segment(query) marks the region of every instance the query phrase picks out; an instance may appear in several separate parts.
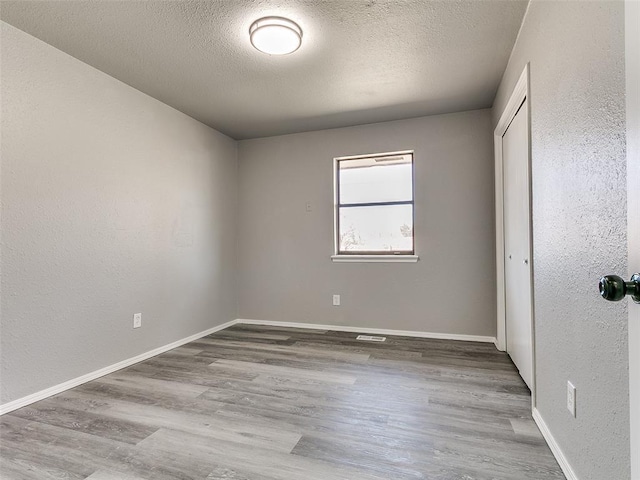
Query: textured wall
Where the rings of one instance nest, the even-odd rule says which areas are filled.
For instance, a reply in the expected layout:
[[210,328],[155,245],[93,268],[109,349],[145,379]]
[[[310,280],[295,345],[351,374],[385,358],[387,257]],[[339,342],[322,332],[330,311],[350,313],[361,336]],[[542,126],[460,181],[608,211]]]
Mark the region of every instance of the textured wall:
[[[534,264],[538,409],[581,480],[629,479],[629,430],[627,326],[626,301],[615,304],[603,301],[597,291],[598,277],[608,273],[627,274],[624,76],[623,2],[551,2],[533,1],[525,18],[522,30],[494,104],[494,123],[499,116],[526,62],[531,63],[531,107]],[[577,388],[577,418],[573,418],[566,409],[566,380],[571,380]]]
[[[625,60],[626,90],[627,176],[628,192],[640,192],[640,2],[625,2]],[[631,452],[636,452],[631,458],[631,467],[632,479],[640,479],[640,306],[629,303],[629,356],[630,396]],[[628,227],[629,277],[632,273],[640,272],[640,196],[633,194],[628,196]]]
[[[243,318],[494,336],[496,324],[493,177],[493,154],[490,109],[469,112],[244,141],[239,142],[239,315]],[[403,150],[415,149],[415,224],[416,246],[421,261],[414,264],[332,263],[333,243],[333,158],[339,156]],[[342,294],[342,307],[332,307],[331,294]],[[312,212],[305,212],[305,202],[311,202]]]
[[[2,404],[236,318],[235,255],[236,142],[26,34],[2,22],[2,181],[1,185],[2,355]],[[132,313],[143,312],[143,327],[132,330]]]

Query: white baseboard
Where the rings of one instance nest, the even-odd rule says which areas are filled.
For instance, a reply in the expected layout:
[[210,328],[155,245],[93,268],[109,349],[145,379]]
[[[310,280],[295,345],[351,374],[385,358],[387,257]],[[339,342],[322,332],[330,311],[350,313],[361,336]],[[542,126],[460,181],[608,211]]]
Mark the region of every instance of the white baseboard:
[[229,327],[237,323],[236,319],[223,324],[146,352],[141,354],[70,380],[1,405],[0,406],[0,416],[17,409],[44,399],[116,371],[140,362],[198,339]]
[[328,325],[288,322],[250,319],[236,319],[236,323],[241,324],[275,326],[294,328],[327,330],[381,335],[390,335],[437,339],[453,340],[470,341],[488,343],[496,343],[496,337],[470,335],[426,332],[417,331],[397,330],[373,328],[335,325]]
[[569,480],[578,480],[577,476],[573,470],[567,459],[554,438],[545,422],[537,409],[533,408],[532,416],[557,461],[566,477]]

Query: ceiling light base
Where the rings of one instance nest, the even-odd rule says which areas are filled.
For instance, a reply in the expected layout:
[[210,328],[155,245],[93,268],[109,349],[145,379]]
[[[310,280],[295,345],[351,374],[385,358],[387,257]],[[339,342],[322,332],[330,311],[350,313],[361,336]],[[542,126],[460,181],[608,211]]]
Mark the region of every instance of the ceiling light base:
[[251,43],[257,50],[270,55],[286,55],[295,52],[301,46],[303,33],[299,25],[289,19],[282,17],[271,16],[261,18],[252,23],[249,30]]

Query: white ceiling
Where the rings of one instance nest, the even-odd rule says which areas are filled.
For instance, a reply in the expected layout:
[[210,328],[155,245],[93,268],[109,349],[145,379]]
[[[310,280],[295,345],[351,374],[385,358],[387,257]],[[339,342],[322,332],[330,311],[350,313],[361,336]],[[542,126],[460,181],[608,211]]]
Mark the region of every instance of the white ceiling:
[[[271,0],[129,1],[88,0],[80,1],[1,1],[1,19],[236,139],[250,138],[490,107],[526,9],[527,0],[471,0],[467,1],[387,0]],[[286,16],[297,22],[304,31],[302,48],[290,56],[271,57],[257,51],[249,44],[248,29],[253,20],[266,15]]]

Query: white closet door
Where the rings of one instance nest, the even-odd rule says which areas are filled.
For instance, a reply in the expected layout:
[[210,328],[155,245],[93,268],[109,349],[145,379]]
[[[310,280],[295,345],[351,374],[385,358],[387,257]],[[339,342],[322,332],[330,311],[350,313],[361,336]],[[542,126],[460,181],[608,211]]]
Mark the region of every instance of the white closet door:
[[530,228],[529,182],[528,159],[529,152],[528,117],[526,100],[520,108],[503,137],[504,193],[505,272],[506,334],[507,350],[525,382],[531,390],[533,380],[532,349],[531,260],[529,256]]

